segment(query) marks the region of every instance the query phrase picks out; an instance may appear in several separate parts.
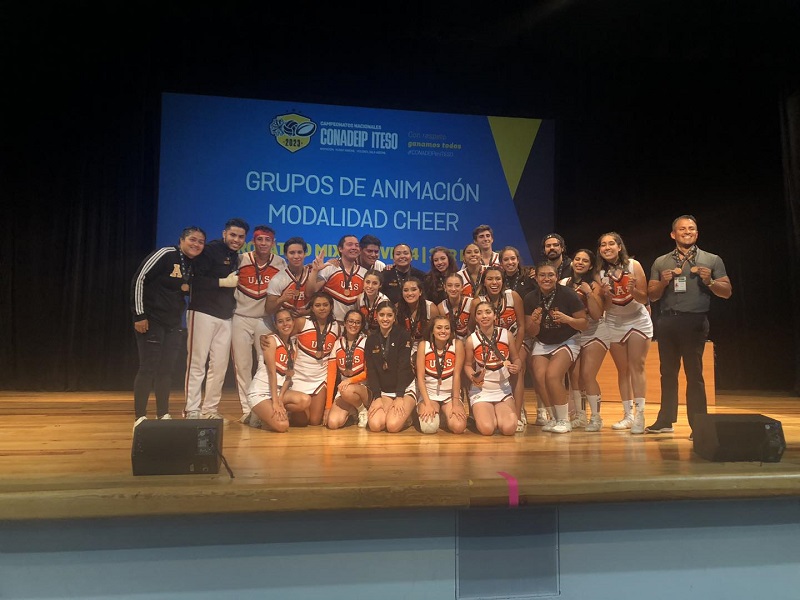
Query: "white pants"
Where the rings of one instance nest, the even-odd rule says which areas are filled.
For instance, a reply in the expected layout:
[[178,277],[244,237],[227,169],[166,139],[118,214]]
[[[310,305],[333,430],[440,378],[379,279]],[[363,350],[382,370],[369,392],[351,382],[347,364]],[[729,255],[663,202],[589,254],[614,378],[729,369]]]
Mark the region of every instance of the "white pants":
[[263,355],[260,345],[260,335],[270,333],[264,318],[241,316],[234,313],[232,321],[231,354],[232,354],[239,398],[243,413],[251,412],[247,398],[249,386],[253,378],[253,355],[254,351],[258,361],[263,361]]
[[[185,393],[186,397],[186,412],[201,410],[205,413],[217,413],[229,359],[231,336],[231,319],[220,319],[207,314],[195,311],[187,311],[187,327],[188,331],[187,350],[187,363]],[[201,401],[202,387],[205,378],[205,396]],[[206,373],[206,362],[208,361],[208,369]]]

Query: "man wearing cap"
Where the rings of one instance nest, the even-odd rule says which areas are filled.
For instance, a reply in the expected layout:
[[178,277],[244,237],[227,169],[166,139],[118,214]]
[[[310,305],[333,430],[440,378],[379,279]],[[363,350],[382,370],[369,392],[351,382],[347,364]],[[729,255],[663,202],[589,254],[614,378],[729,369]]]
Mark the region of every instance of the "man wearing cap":
[[713,295],[727,300],[732,294],[732,288],[721,257],[697,248],[698,230],[696,219],[689,214],[674,219],[670,236],[677,243],[674,250],[657,258],[652,266],[648,288],[648,295],[651,302],[659,301],[659,317],[657,323],[657,334],[661,379],[661,406],[655,423],[645,429],[646,434],[671,433],[677,418],[678,396],[678,376],[682,360],[686,377],[686,404],[689,423],[693,429],[695,415],[708,413],[702,360],[709,329],[707,315]]
[[239,398],[243,413],[241,421],[246,423],[251,413],[247,401],[247,392],[253,376],[253,355],[259,358],[262,354],[260,347],[260,336],[271,332],[272,328],[266,312],[267,289],[271,278],[286,267],[285,260],[272,252],[275,239],[275,230],[266,225],[256,225],[253,234],[253,251],[239,254],[239,263],[238,284],[234,293],[236,306],[232,321],[231,351],[233,360]]

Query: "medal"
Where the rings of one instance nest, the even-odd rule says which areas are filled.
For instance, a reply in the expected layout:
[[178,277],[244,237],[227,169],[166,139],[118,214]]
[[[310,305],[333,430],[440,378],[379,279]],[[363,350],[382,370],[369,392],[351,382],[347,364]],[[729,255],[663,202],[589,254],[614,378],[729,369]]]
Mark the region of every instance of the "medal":
[[344,374],[345,377],[350,377],[354,374],[353,373],[352,369],[346,369],[343,374]]
[[[672,270],[673,274],[677,276],[680,276],[682,272],[682,269],[676,267],[676,268]],[[693,273],[694,271],[695,267],[693,267]]]
[[190,291],[190,287],[187,283],[183,283],[181,286],[181,291],[186,292]]
[[384,360],[382,366],[382,367],[384,371],[388,371],[388,364],[386,360]]
[[351,289],[348,288],[344,290],[344,295],[348,297],[350,297],[352,292]]
[[507,368],[511,366],[512,362],[508,360],[504,360],[506,361],[503,361],[503,366]]
[[692,266],[690,269],[690,271],[691,273],[696,274],[698,271],[698,267],[696,266]]

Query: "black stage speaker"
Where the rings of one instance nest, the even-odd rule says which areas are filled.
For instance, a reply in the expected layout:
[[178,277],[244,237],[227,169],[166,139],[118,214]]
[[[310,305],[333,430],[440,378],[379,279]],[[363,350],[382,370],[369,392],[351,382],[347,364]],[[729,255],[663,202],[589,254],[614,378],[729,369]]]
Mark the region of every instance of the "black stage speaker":
[[738,461],[779,462],[786,447],[781,422],[760,414],[697,414],[695,418],[695,424],[693,428],[693,448],[695,453],[711,461]]
[[187,419],[183,420],[144,420],[134,430],[131,456],[133,475],[215,474],[219,472],[223,435],[223,420],[203,419]]

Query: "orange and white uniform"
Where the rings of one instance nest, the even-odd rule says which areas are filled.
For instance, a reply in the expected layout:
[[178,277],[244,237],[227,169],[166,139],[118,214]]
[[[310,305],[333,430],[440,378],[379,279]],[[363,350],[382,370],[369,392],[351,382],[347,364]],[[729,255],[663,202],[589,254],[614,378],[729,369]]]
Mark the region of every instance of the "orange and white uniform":
[[294,374],[292,378],[292,389],[312,396],[319,392],[327,382],[328,365],[334,345],[340,336],[342,327],[335,320],[319,330],[311,318],[306,318],[303,328],[295,337],[296,354]]
[[257,370],[249,386],[247,396],[248,404],[250,409],[264,400],[271,399],[278,395],[285,382],[290,366],[294,361],[295,352],[291,339],[288,345],[284,344],[280,337],[275,334],[270,334],[270,341],[276,345],[275,359],[277,390],[269,390],[269,373],[263,358],[263,353],[260,353]]
[[455,341],[451,341],[441,354],[428,341],[424,341],[420,347],[425,354],[425,387],[431,401],[446,403],[452,401],[453,383],[453,378],[455,371],[456,356]]

